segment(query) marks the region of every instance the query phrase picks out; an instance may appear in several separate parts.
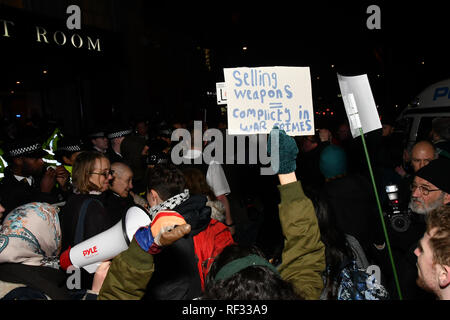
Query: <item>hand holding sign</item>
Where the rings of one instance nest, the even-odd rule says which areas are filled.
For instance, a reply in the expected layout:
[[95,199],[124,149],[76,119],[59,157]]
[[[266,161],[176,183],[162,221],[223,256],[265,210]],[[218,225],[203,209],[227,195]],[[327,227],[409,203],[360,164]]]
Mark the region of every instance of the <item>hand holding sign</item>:
[[[295,172],[296,168],[296,161],[297,155],[299,151],[296,143],[294,138],[287,136],[285,132],[275,127],[270,133],[268,143],[268,153],[271,157],[274,152],[278,153],[279,164],[278,167],[273,166],[272,162],[272,168],[276,174],[285,174]],[[272,135],[277,135],[279,139],[273,139]],[[272,141],[274,141],[274,145],[272,145]]]

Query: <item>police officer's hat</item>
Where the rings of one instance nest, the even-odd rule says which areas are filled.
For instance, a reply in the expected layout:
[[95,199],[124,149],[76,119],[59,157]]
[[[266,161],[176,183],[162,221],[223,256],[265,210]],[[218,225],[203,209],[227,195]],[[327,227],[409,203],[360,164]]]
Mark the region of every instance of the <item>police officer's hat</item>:
[[73,153],[77,152],[82,151],[84,150],[84,146],[81,140],[81,139],[74,137],[64,137],[58,142],[57,146],[56,153]]
[[105,131],[101,129],[96,129],[98,130],[92,130],[87,134],[87,138],[92,139],[106,137],[106,135]]
[[10,143],[6,145],[4,149],[5,151],[4,156],[7,161],[11,160],[11,159],[23,157],[28,158],[37,158],[35,159],[43,158],[49,154],[42,148],[41,143],[33,139],[21,139]]
[[108,139],[111,139],[123,137],[131,134],[133,130],[125,126],[114,126],[108,131],[107,136]]

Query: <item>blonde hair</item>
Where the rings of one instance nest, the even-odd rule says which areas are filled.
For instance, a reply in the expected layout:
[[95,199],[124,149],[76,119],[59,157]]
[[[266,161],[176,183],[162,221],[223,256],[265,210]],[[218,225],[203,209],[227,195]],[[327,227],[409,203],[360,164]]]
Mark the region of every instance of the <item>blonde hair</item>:
[[76,189],[82,194],[87,194],[92,191],[100,191],[99,187],[90,181],[90,176],[93,171],[95,167],[96,160],[100,160],[103,158],[108,159],[105,155],[99,152],[95,151],[84,151],[77,156],[73,166],[72,174],[73,184]]

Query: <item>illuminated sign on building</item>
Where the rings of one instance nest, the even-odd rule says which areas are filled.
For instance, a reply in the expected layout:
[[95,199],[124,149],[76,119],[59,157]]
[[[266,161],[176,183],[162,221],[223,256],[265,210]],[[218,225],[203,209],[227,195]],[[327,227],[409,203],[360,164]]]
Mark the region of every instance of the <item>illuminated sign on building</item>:
[[[54,44],[59,47],[68,46],[78,49],[86,49],[92,51],[102,52],[102,47],[100,38],[87,35],[82,35],[69,30],[64,31],[58,30],[52,30],[47,27],[43,27],[39,25],[32,26],[27,26],[24,30],[33,36],[35,42],[49,45]],[[15,21],[0,18],[0,38],[13,38],[18,37],[18,33],[15,32],[17,25]]]

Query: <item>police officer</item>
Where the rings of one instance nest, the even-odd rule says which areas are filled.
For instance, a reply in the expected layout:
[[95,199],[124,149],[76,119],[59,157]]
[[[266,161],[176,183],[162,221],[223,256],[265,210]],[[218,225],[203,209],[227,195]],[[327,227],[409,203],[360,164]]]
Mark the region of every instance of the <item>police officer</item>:
[[64,167],[71,175],[72,171],[72,167],[78,154],[84,151],[84,145],[80,139],[75,137],[69,137],[69,136],[61,139],[59,142],[55,151],[55,159],[64,166]]
[[42,148],[42,146],[39,142],[28,139],[22,139],[11,143],[5,147],[5,159],[8,163],[8,167],[5,169],[4,178],[0,184],[0,194],[5,211],[5,215],[15,208],[21,205],[32,202],[46,202],[52,204],[63,201],[63,196],[55,190],[56,183],[64,187],[68,181],[69,175],[63,166],[57,167],[45,167],[43,159],[47,154]]
[[106,153],[111,163],[120,162],[124,162],[124,160],[121,151],[121,145],[126,136],[130,135],[132,133],[132,129],[125,127],[117,127],[112,129],[108,132],[107,137],[109,140],[110,149],[109,147]]

